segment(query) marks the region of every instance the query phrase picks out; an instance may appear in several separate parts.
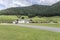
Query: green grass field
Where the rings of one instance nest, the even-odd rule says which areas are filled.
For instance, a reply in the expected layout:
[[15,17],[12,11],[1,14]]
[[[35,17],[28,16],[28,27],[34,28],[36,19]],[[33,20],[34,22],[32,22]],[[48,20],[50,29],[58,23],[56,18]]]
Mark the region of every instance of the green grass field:
[[0,25],[0,40],[60,40],[60,33],[58,33],[47,31],[41,30],[39,29],[27,28],[17,26],[9,25]]
[[54,27],[60,27],[60,23],[31,23],[27,25],[31,25],[38,26],[43,26]]

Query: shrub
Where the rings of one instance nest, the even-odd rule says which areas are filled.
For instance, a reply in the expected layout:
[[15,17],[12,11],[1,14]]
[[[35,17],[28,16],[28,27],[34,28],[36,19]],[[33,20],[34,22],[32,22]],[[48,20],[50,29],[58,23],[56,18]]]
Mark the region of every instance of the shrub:
[[17,16],[15,16],[7,15],[9,16],[5,15],[0,15],[0,23],[11,23],[15,20],[18,19]]

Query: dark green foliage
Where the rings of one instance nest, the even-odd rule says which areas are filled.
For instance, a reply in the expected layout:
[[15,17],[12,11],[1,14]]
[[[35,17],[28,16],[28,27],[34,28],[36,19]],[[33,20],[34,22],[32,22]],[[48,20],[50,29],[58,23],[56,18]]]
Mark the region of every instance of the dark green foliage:
[[51,7],[47,9],[42,12],[43,14],[44,12],[45,16],[60,16],[60,2],[56,2],[58,3],[52,5]]
[[20,18],[23,19],[24,19],[24,17]]
[[30,17],[29,18],[37,16],[40,16],[38,17],[43,16],[49,17],[52,16],[60,16],[60,2],[57,3],[52,5],[53,6],[41,5],[34,5],[26,7],[19,7],[9,8],[5,10],[0,11],[0,14],[3,15],[22,15]]
[[42,16],[38,14],[42,14],[40,13],[45,9],[49,8],[49,6],[41,5],[31,5],[33,6],[25,7],[21,7],[9,8],[5,10],[2,10],[0,13],[2,15],[24,15],[29,17],[30,18],[36,16]]

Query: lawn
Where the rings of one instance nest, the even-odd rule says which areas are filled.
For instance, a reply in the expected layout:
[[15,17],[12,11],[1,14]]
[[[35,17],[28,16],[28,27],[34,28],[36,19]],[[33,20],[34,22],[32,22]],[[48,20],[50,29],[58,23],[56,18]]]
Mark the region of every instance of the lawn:
[[39,26],[43,26],[54,27],[59,27],[60,29],[60,23],[31,23],[27,25],[29,25]]
[[42,30],[38,29],[30,28],[26,28],[18,26],[8,25],[0,25],[0,40],[60,40],[60,33],[58,33],[47,31]]

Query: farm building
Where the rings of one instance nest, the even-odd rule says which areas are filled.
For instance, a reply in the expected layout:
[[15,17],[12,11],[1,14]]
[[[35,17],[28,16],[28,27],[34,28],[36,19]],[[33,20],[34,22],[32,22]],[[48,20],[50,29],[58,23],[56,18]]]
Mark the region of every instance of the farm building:
[[31,21],[28,19],[20,19],[13,21],[13,24],[17,24],[24,23],[29,23]]

